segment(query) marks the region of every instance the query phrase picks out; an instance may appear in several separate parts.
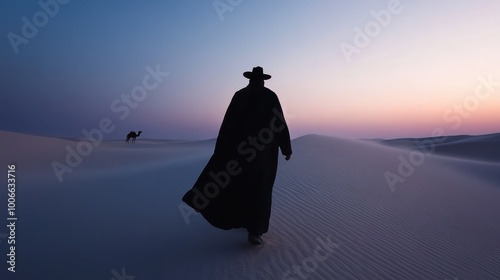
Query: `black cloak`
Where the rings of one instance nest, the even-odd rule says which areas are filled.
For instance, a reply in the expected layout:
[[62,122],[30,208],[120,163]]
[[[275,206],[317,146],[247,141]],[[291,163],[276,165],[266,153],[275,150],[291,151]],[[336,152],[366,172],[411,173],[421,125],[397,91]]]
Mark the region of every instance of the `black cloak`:
[[202,215],[211,224],[220,229],[245,228],[251,233],[260,234],[268,231],[272,199],[272,190],[277,170],[279,147],[283,155],[287,156],[292,154],[289,132],[279,100],[275,93],[262,85],[249,85],[235,93],[224,117],[217,139],[214,153],[200,175],[193,187],[184,196],[182,200]]

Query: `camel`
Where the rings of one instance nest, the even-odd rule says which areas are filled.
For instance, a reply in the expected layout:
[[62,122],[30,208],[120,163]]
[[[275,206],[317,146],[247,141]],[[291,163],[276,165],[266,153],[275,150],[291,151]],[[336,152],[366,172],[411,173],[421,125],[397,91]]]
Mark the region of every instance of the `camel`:
[[136,140],[136,137],[139,137],[142,132],[143,131],[138,131],[138,135],[135,131],[131,131],[127,134],[126,141],[128,144],[129,142],[129,140],[132,139],[132,144],[134,144]]

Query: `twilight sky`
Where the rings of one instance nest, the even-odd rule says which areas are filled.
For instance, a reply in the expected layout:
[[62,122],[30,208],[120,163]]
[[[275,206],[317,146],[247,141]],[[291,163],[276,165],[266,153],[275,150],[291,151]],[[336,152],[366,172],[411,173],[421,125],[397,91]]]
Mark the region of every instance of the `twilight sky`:
[[0,48],[0,129],[41,135],[83,137],[82,130],[98,129],[101,120],[109,119],[115,129],[104,137],[121,140],[129,130],[142,130],[145,138],[203,139],[216,137],[221,120],[234,92],[248,84],[242,73],[258,65],[274,77],[265,84],[277,93],[285,110],[293,138],[311,133],[365,138],[427,136],[436,128],[447,134],[480,134],[500,131],[500,4],[498,0],[414,0],[284,1],[244,0],[198,1],[120,0],[94,1],[42,0],[38,1],[1,1]]

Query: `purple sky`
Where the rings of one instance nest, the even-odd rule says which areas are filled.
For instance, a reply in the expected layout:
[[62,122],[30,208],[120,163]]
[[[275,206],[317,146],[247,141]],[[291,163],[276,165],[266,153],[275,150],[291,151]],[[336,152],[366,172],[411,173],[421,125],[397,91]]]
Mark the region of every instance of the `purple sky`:
[[105,138],[120,139],[130,130],[142,130],[145,138],[203,139],[216,137],[221,120],[234,92],[248,84],[242,73],[258,65],[274,77],[265,84],[277,93],[285,110],[293,137],[311,133],[356,137],[388,137],[429,136],[437,127],[449,134],[480,134],[500,131],[500,47],[500,1],[409,1],[244,1],[68,1],[44,0],[37,1],[3,1],[0,5],[2,24],[0,93],[0,130],[55,136],[83,137],[82,130],[98,129],[100,120],[110,119],[114,128]]

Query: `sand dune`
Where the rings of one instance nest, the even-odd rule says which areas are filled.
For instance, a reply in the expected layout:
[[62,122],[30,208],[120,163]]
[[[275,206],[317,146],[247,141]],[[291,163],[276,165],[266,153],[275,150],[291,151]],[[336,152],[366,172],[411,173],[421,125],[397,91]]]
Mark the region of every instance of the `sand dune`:
[[[151,279],[500,279],[500,221],[499,161],[460,150],[466,148],[479,154],[483,145],[498,135],[458,139],[442,146],[451,145],[454,157],[441,157],[439,152],[417,157],[414,149],[400,149],[402,142],[380,143],[313,135],[293,139],[294,154],[289,162],[281,160],[275,187],[271,227],[260,248],[247,244],[245,230],[224,231],[213,228],[199,215],[190,215],[188,224],[179,209],[183,193],[191,187],[213,151],[214,142],[139,141],[133,146],[117,141],[103,141],[60,183],[50,166],[53,161],[65,161],[67,145],[76,147],[78,141],[65,140],[6,132],[0,132],[3,146],[1,160],[4,167],[9,161],[18,164],[18,217],[17,272],[8,274],[4,268],[0,273],[2,279],[115,279],[119,276],[134,276],[136,280]],[[386,175],[390,172],[405,180],[390,187]],[[0,193],[2,209],[6,208],[6,191]],[[400,167],[406,161],[412,166],[408,170]],[[7,211],[0,211],[0,219],[5,221]],[[5,239],[0,239],[2,251],[6,250]],[[4,171],[0,180],[6,181]]]
[[482,161],[487,161],[499,163],[500,161],[500,133],[495,134],[472,136],[463,135],[455,136],[449,136],[438,141],[432,138],[422,138],[418,139],[412,138],[395,139],[387,140],[379,140],[380,143],[395,147],[399,147],[409,149],[416,149],[429,143],[433,143],[432,145],[435,149],[434,154],[443,155],[456,157],[460,157]]

